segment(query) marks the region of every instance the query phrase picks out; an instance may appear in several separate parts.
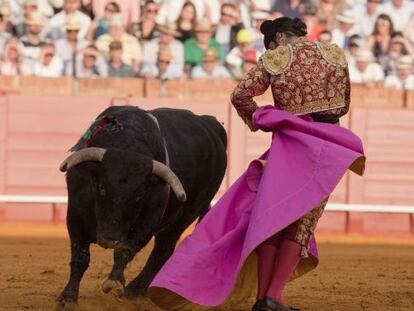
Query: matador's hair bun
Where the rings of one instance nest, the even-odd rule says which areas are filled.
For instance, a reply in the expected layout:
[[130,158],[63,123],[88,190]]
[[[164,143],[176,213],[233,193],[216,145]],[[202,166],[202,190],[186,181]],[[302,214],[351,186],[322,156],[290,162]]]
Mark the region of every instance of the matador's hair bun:
[[282,17],[272,20],[267,20],[263,22],[260,28],[261,33],[264,34],[264,39],[265,47],[267,48],[277,32],[284,33],[289,32],[297,36],[305,36],[307,33],[307,27],[305,23],[301,20],[297,18],[292,19],[288,17]]

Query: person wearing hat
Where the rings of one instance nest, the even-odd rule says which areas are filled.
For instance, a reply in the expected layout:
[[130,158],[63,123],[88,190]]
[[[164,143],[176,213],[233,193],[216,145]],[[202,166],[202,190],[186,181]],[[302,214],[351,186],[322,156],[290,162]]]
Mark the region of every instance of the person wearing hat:
[[233,76],[237,78],[241,78],[243,71],[242,69],[244,53],[248,50],[254,50],[252,46],[252,37],[249,31],[245,29],[241,29],[236,36],[237,46],[232,49],[227,55],[225,61],[226,65],[229,69]]
[[358,51],[355,57],[355,65],[350,65],[349,70],[350,78],[352,83],[361,84],[369,87],[378,86],[382,85],[384,81],[384,72],[381,66],[376,62],[376,58],[370,50],[365,48]]
[[[30,15],[34,12],[38,12],[41,17],[42,15],[38,9],[38,1],[36,0],[27,0],[23,2],[23,10],[22,14],[21,19],[19,22],[14,25],[13,30],[15,35],[20,38],[26,34],[27,34],[27,22],[29,18]],[[44,25],[44,21],[43,20],[42,25]]]
[[66,17],[65,28],[66,34],[65,38],[59,39],[55,41],[56,53],[63,61],[64,63],[72,61],[73,58],[76,57],[79,52],[87,47],[90,43],[85,39],[79,39],[78,36],[80,30],[82,26],[79,17],[75,14],[68,14]]
[[239,31],[244,28],[243,24],[239,20],[240,16],[239,12],[237,8],[234,4],[228,3],[224,3],[221,7],[221,16],[219,22],[216,27],[214,37],[216,41],[220,44],[224,53],[226,54],[233,48],[237,45],[236,36]]
[[22,44],[22,51],[25,57],[30,60],[34,61],[38,59],[40,55],[41,46],[44,44],[44,40],[42,39],[40,35],[44,25],[44,17],[37,11],[32,11],[27,17],[25,21],[26,29],[26,34],[19,39]]
[[385,87],[400,89],[414,90],[414,58],[408,55],[404,55],[399,58],[396,65],[396,74],[394,74],[387,76],[384,82]]
[[102,35],[97,39],[95,43],[97,48],[104,56],[108,61],[109,57],[109,46],[112,41],[116,40],[122,42],[122,59],[124,63],[133,67],[135,71],[139,71],[140,64],[141,60],[141,47],[136,37],[127,33],[125,28],[125,24],[122,15],[118,13],[111,15],[108,25],[108,33]]
[[251,13],[252,22],[253,26],[250,30],[250,31],[252,35],[252,44],[253,48],[261,53],[265,53],[265,48],[263,42],[263,36],[261,32],[260,31],[260,27],[263,22],[269,18],[270,11],[258,10],[256,10]]
[[386,55],[381,58],[381,64],[384,70],[386,76],[392,74],[396,74],[397,72],[396,68],[398,61],[402,56],[407,55],[414,57],[414,48],[408,39],[403,36],[401,32],[394,32],[391,38],[391,41]]
[[86,78],[107,77],[108,73],[108,68],[106,63],[96,47],[93,45],[89,45],[79,52],[74,63],[74,60],[65,63],[64,73],[66,76],[70,76],[78,78]]
[[174,39],[180,35],[176,28],[176,23],[166,23],[163,25],[159,25],[157,28],[160,34],[159,38],[152,39],[144,44],[143,51],[142,61],[145,65],[150,63],[155,65],[157,61],[157,56],[159,50],[168,48],[172,55],[171,66],[175,66],[178,71],[183,71],[184,67],[184,49],[183,45],[179,40]]
[[354,29],[355,19],[355,14],[352,10],[348,9],[341,12],[336,18],[339,23],[338,27],[332,30],[332,43],[336,44],[340,47],[346,49],[349,47],[349,38],[355,33]]
[[108,63],[108,77],[135,77],[136,73],[131,66],[125,64],[122,60],[122,42],[115,40],[110,43],[109,47],[110,53],[110,57]]
[[202,59],[202,64],[193,68],[191,72],[191,78],[196,79],[204,79],[225,78],[230,78],[231,76],[227,69],[219,63],[217,51],[213,48],[208,48],[204,53]]
[[88,31],[91,24],[91,20],[89,16],[80,11],[81,4],[81,0],[64,0],[63,6],[63,10],[51,17],[48,23],[45,28],[44,33],[45,36],[53,40],[56,40],[64,38],[66,34],[65,27],[66,19],[67,15],[71,15],[72,14],[76,15],[79,20],[81,27],[78,33],[78,39],[85,39]]
[[145,63],[140,73],[141,76],[145,77],[149,77],[156,78],[162,80],[169,80],[183,78],[184,74],[183,70],[173,64],[173,55],[169,48],[159,49],[157,55],[157,59],[156,63]]
[[212,37],[213,29],[211,24],[208,19],[204,19],[197,23],[194,30],[195,32],[195,37],[187,40],[184,44],[184,62],[191,72],[191,68],[196,66],[201,65],[204,52],[208,49],[211,48],[215,49],[218,55],[220,61],[223,62],[225,56],[223,51],[219,43]]

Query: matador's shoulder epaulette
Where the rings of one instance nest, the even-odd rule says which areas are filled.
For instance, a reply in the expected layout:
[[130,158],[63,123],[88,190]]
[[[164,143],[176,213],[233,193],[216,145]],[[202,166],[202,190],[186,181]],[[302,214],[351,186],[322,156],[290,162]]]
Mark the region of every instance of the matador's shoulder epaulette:
[[344,52],[338,45],[334,44],[322,43],[324,42],[317,41],[316,44],[323,58],[329,63],[334,66],[341,67],[347,67],[347,62],[346,57]]
[[289,44],[285,46],[280,46],[275,49],[268,50],[261,56],[260,61],[263,65],[267,72],[273,75],[277,75],[282,73],[287,70],[292,62],[293,57],[293,53],[292,48]]

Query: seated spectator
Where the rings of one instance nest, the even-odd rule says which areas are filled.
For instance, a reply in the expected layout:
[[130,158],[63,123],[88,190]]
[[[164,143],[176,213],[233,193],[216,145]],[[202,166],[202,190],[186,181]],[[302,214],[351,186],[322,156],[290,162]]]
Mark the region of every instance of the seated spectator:
[[206,79],[221,78],[231,78],[230,74],[224,66],[219,63],[217,51],[213,48],[208,48],[205,52],[202,58],[202,64],[193,68],[191,72],[191,78],[196,79],[203,79],[208,78]]
[[179,40],[183,43],[187,40],[191,38],[193,35],[194,28],[197,20],[196,9],[193,3],[189,1],[187,1],[183,6],[180,14],[177,20],[176,24],[177,30],[180,35],[176,38]]
[[43,43],[38,61],[34,63],[33,70],[33,75],[41,77],[57,77],[62,76],[63,72],[63,63],[61,59],[56,55],[55,47],[52,42],[49,42],[44,44]]
[[9,21],[10,11],[9,7],[5,4],[1,4],[0,7],[0,54],[3,50],[6,42],[11,36],[11,25]]
[[92,0],[92,10],[94,17],[95,15],[95,20],[98,20],[105,15],[104,11],[109,1],[116,3],[119,8],[122,15],[123,20],[127,29],[131,29],[132,25],[137,23],[140,21],[141,11],[140,13],[141,5],[141,0]]
[[110,43],[109,47],[110,51],[110,58],[108,64],[108,77],[135,77],[136,74],[132,67],[126,64],[122,60],[122,42],[114,40]]
[[74,64],[73,59],[65,64],[64,73],[67,76],[71,76],[79,78],[85,78],[106,77],[108,74],[108,69],[106,64],[103,58],[99,53],[98,49],[94,45],[90,45],[82,50],[76,58],[76,62]]
[[119,40],[122,44],[122,59],[124,63],[133,67],[136,72],[138,73],[141,59],[141,47],[137,39],[133,36],[125,32],[125,27],[121,14],[113,14],[109,21],[109,26],[108,33],[103,35],[98,38],[96,42],[96,46],[106,59],[109,59],[109,44],[114,40]]
[[390,46],[392,34],[394,33],[393,23],[389,16],[385,14],[380,14],[377,19],[375,23],[374,30],[373,34],[367,38],[366,42],[367,48],[371,50],[378,61],[382,62],[381,58],[386,57]]
[[403,34],[409,41],[410,39],[410,43],[414,45],[414,18],[411,19],[411,20],[404,30]]
[[235,5],[228,3],[224,3],[221,7],[221,13],[220,20],[215,30],[214,38],[220,45],[224,54],[227,54],[230,50],[236,46],[236,35],[238,31],[244,28],[243,24],[239,22],[239,13]]
[[78,34],[81,28],[81,24],[78,16],[74,14],[69,14],[71,15],[67,15],[66,20],[65,26],[66,32],[66,37],[62,39],[57,40],[55,44],[56,49],[56,53],[64,63],[71,61],[73,57],[75,57],[77,53],[85,48],[89,45],[88,41],[85,39],[78,39]]
[[319,0],[314,2],[317,6],[318,16],[319,21],[321,22],[325,29],[331,31],[338,27],[338,21],[336,17],[344,10],[345,6],[345,1],[339,0]]
[[353,9],[355,14],[356,19],[355,24],[355,32],[363,37],[367,37],[373,33],[374,29],[375,22],[380,12],[379,10],[382,0],[365,0],[363,4],[356,5]]
[[[37,11],[39,15],[43,17],[41,13],[38,10],[38,4],[37,0],[26,0],[25,2],[24,0],[23,11],[23,15],[21,16],[22,20],[17,24],[14,27],[14,34],[19,38],[23,36],[27,33],[27,24],[26,22],[31,14],[32,13]],[[43,22],[42,25],[44,24]]]
[[261,54],[265,52],[265,48],[263,40],[263,35],[260,30],[261,25],[265,20],[269,19],[269,13],[270,12],[257,10],[252,12],[253,28],[251,29],[250,30],[252,34],[252,47]]
[[320,41],[324,43],[332,43],[332,34],[329,30],[325,30],[323,31],[319,34],[318,41]]
[[120,9],[119,5],[115,2],[109,2],[105,5],[103,17],[95,19],[92,27],[91,30],[93,33],[93,39],[95,40],[100,36],[108,32],[108,22],[110,18],[113,14],[120,13]]
[[394,31],[403,31],[407,25],[408,25],[414,14],[414,2],[409,0],[392,0],[390,1],[386,1],[380,6],[379,11],[380,13],[388,15],[391,19],[394,26]]
[[396,67],[396,74],[394,74],[387,76],[384,83],[385,87],[389,87],[399,89],[407,89],[414,90],[414,84],[413,63],[414,65],[413,58],[410,56],[406,55],[399,58]]
[[64,0],[63,10],[58,13],[51,18],[44,32],[50,38],[54,40],[60,39],[64,38],[66,33],[65,30],[66,16],[71,14],[75,14],[78,18],[80,22],[81,26],[78,35],[78,39],[84,39],[91,24],[90,18],[79,10],[81,4],[80,0]]
[[347,50],[345,50],[345,54],[349,65],[354,65],[356,64],[356,60],[355,58],[358,53],[359,49],[363,47],[364,43],[364,39],[359,35],[355,34],[350,37],[349,42],[349,46]]
[[159,8],[159,4],[151,0],[146,2],[144,7],[143,12],[142,20],[138,23],[132,24],[132,34],[141,42],[145,42],[153,39],[159,37],[158,31],[156,25],[156,18]]
[[246,29],[242,29],[237,33],[236,40],[238,45],[231,50],[229,54],[227,54],[225,61],[226,61],[226,65],[229,69],[232,75],[233,76],[239,78],[241,77],[243,73],[242,69],[243,63],[243,59],[244,55],[247,50],[254,50],[251,45],[252,39],[250,32]]
[[171,51],[168,48],[164,49],[160,49],[157,56],[157,64],[149,63],[145,63],[141,71],[141,76],[148,77],[159,78],[157,79],[165,80],[178,79],[184,76],[183,71],[176,66],[172,66],[172,61],[173,57]]
[[381,58],[381,64],[383,68],[386,75],[392,74],[396,75],[396,66],[401,56],[408,55],[414,58],[414,49],[409,40],[402,36],[401,32],[394,32],[391,40],[389,49],[387,55]]
[[369,87],[382,85],[384,78],[384,73],[381,66],[375,62],[375,58],[371,51],[364,49],[360,49],[356,56],[356,64],[349,66],[350,81],[353,83],[362,84]]
[[307,33],[307,38],[311,41],[316,41],[318,38],[320,34],[324,29],[324,27],[320,22],[317,16],[317,8],[314,4],[310,3],[308,3],[303,6],[303,20],[307,26],[308,34]]
[[255,50],[253,50],[249,49],[244,52],[243,58],[242,75],[244,75],[250,71],[257,63],[257,54]]
[[22,50],[24,57],[30,61],[34,62],[39,59],[41,47],[44,43],[40,36],[42,30],[44,25],[44,18],[38,11],[34,11],[29,14],[25,22],[26,28],[26,34],[21,37],[20,41],[22,44]]
[[332,43],[336,44],[340,47],[346,49],[349,45],[349,39],[354,33],[353,28],[355,21],[354,11],[349,10],[345,10],[335,18],[339,21],[339,26],[332,30]]
[[185,65],[190,69],[195,66],[201,65],[204,52],[209,48],[215,49],[221,62],[224,61],[224,54],[221,47],[213,37],[212,39],[212,24],[206,19],[204,19],[198,23],[195,28],[195,38],[188,39],[184,44],[184,55]]
[[284,16],[292,18],[296,18],[296,17],[301,19],[303,18],[302,14],[304,5],[308,4],[311,2],[308,0],[276,0],[273,5],[272,7],[272,11],[278,11]]
[[179,41],[173,38],[179,36],[179,33],[177,32],[175,23],[169,23],[157,27],[161,37],[153,39],[145,44],[143,49],[142,62],[145,63],[151,63],[156,64],[157,60],[158,50],[168,48],[172,55],[171,66],[176,66],[178,71],[182,72],[184,68],[184,51],[183,44]]
[[21,52],[19,43],[18,39],[14,37],[10,37],[5,44],[4,50],[1,57],[0,64],[0,75],[19,75],[21,72],[21,63],[23,59],[23,56]]

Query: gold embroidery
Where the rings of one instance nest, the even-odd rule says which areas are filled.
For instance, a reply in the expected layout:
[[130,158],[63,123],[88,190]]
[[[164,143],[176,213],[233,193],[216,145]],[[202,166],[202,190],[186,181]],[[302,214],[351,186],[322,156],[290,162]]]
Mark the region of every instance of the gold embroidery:
[[347,62],[346,57],[342,49],[340,48],[335,44],[328,44],[321,42],[317,42],[316,44],[323,57],[326,61],[332,65],[336,66],[345,67],[347,66]]
[[261,61],[265,69],[271,74],[275,75],[282,74],[290,65],[292,58],[292,51],[290,46],[280,46],[273,50],[268,50],[261,56]]

